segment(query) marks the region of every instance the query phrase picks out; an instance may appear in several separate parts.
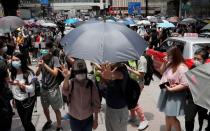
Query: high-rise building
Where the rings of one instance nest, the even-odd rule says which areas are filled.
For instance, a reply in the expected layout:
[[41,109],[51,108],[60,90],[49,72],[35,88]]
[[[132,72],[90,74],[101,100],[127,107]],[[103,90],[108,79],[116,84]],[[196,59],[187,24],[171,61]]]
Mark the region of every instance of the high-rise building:
[[[145,14],[146,6],[146,0],[110,0],[112,1],[111,4],[111,9],[110,9],[113,14],[118,14],[120,12],[126,14],[128,13],[128,6],[129,2],[140,2],[141,4],[141,14]],[[164,5],[166,5],[166,2],[162,0],[148,0],[148,13],[152,15],[152,14],[156,14],[160,13],[163,8],[161,7]]]

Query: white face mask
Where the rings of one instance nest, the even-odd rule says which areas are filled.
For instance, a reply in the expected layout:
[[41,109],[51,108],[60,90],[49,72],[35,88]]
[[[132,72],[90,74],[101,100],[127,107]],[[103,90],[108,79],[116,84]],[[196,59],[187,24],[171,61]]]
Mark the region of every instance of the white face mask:
[[21,67],[21,61],[12,61],[12,66],[16,69],[20,69]]
[[202,65],[202,63],[200,61],[196,60],[194,62],[195,67],[196,66]]
[[79,81],[81,81],[86,79],[86,74],[78,74],[74,77]]

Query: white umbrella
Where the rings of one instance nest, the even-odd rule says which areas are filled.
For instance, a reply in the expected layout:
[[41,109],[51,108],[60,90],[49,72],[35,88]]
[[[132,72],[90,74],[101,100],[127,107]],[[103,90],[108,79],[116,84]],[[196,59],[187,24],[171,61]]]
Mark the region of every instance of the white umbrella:
[[140,20],[142,21],[138,21],[137,24],[138,25],[151,25],[150,21],[146,20]]
[[57,25],[53,23],[42,23],[41,26],[46,27],[57,27]]

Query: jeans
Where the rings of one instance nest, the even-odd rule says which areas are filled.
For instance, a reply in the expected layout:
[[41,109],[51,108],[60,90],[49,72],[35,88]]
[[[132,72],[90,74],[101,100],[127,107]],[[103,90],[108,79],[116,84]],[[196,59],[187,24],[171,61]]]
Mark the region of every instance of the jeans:
[[32,116],[33,110],[35,103],[35,96],[30,98],[33,99],[34,99],[30,105],[29,107],[24,107],[23,104],[26,103],[28,98],[26,100],[22,101],[15,100],[16,104],[17,111],[19,115],[23,126],[25,130],[26,131],[36,131],[35,127],[32,122]]
[[70,118],[70,127],[72,131],[92,131],[93,120],[93,116],[88,117],[87,119],[81,120],[77,120],[77,119],[72,117],[71,115]]

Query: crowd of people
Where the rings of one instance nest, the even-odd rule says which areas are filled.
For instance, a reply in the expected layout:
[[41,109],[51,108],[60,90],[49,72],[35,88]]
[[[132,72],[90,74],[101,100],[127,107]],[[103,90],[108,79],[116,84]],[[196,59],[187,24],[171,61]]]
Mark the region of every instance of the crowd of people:
[[[88,76],[89,72],[85,61],[80,59],[69,56],[65,56],[62,48],[59,42],[64,34],[61,30],[55,28],[23,27],[18,29],[14,32],[9,34],[1,34],[0,39],[0,118],[0,130],[5,131],[10,131],[13,114],[13,108],[16,108],[21,120],[23,126],[26,131],[35,131],[36,129],[32,122],[32,114],[38,96],[40,95],[42,107],[47,120],[43,127],[43,131],[52,127],[52,120],[50,116],[49,105],[53,108],[56,118],[57,123],[56,128],[57,131],[63,130],[61,124],[62,116],[60,111],[63,105],[63,101],[67,103],[69,110],[65,117],[70,120],[70,127],[72,131],[90,131],[97,128],[98,124],[98,114],[101,108],[101,104],[102,96],[106,101],[105,122],[107,131],[127,131],[127,122],[135,123],[139,118],[138,129],[142,130],[148,127],[149,123],[138,101],[131,107],[128,106],[128,101],[126,98],[126,90],[130,83],[138,83],[139,90],[142,92],[145,84],[144,76],[148,71],[149,62],[145,55],[141,56],[139,60],[117,63],[113,64],[109,63],[100,65],[96,63],[91,63],[93,76],[90,80]],[[158,102],[158,107],[160,111],[165,113],[166,123],[166,131],[171,131],[173,127],[177,131],[181,131],[180,123],[177,117],[185,114],[185,127],[186,131],[193,131],[195,115],[198,113],[199,123],[199,131],[201,131],[204,119],[208,119],[208,124],[206,131],[210,130],[209,123],[210,117],[204,108],[194,104],[184,73],[188,71],[188,67],[184,63],[184,59],[181,52],[178,47],[172,47],[167,52],[166,62],[161,67],[162,74],[161,83],[165,88],[161,89],[161,93]],[[181,35],[185,32],[192,32],[194,26],[177,26],[176,30],[157,28],[154,26],[128,26],[141,35],[149,43],[149,48],[153,48],[159,46],[167,37],[172,36],[173,31]],[[194,67],[203,64],[209,57],[209,53],[204,49],[199,49],[195,54],[194,61],[195,59]],[[33,62],[37,62],[37,70],[32,70],[31,66]],[[38,77],[41,73],[40,85],[36,83],[39,82]],[[12,101],[12,106],[9,102]]]

